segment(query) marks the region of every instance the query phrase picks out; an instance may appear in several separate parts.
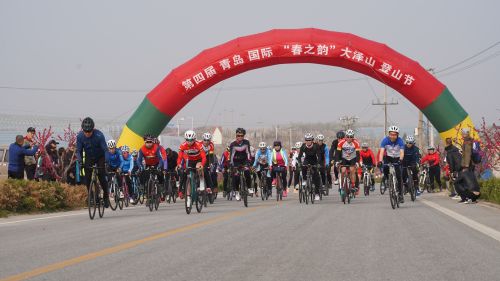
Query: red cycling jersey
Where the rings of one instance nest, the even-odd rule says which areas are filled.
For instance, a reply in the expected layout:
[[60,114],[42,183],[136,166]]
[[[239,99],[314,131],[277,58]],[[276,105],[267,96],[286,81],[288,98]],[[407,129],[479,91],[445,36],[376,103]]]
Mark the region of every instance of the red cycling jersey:
[[159,152],[159,146],[158,144],[154,144],[151,148],[148,149],[145,145],[142,146],[140,150],[141,153],[144,158],[145,164],[148,166],[156,166],[158,165],[160,160],[161,152]]
[[374,166],[376,163],[374,155],[372,151],[369,148],[365,151],[361,150],[360,153],[360,162],[365,165],[372,166]]
[[195,161],[200,161],[201,159],[201,164],[204,166],[206,162],[206,155],[201,143],[197,142],[193,142],[190,146],[187,142],[185,142],[180,145],[178,154],[177,165],[181,164],[182,160]]
[[440,157],[438,152],[436,152],[432,154],[427,154],[423,159],[422,157],[421,164],[423,164],[426,162],[428,162],[430,166],[434,166],[439,165],[440,161]]

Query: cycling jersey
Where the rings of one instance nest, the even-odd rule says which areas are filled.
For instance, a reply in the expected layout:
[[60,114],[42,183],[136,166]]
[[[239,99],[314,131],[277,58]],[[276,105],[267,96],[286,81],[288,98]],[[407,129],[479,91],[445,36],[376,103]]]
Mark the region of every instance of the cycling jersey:
[[258,164],[267,164],[269,163],[268,160],[271,156],[271,154],[270,150],[266,148],[266,149],[263,153],[261,149],[257,150],[255,157],[255,159],[253,165],[255,167],[257,167]]
[[376,162],[375,159],[373,152],[369,148],[365,151],[361,150],[360,153],[360,158],[363,165],[368,166],[374,166]]
[[123,157],[123,155],[121,155],[121,164],[119,168],[120,168],[122,172],[127,173],[132,172],[132,171],[134,168],[134,161],[132,156],[130,155],[126,158]]
[[77,158],[81,163],[83,156],[84,151],[85,153],[85,158],[90,162],[96,161],[103,157],[107,157],[106,155],[107,147],[104,135],[101,131],[95,129],[90,137],[86,137],[83,131],[80,131],[77,136],[77,140],[76,153]]
[[316,165],[319,164],[319,154],[323,152],[324,151],[321,151],[318,145],[319,144],[314,143],[310,146],[308,147],[305,143],[301,146],[299,154],[299,163],[303,162],[302,161],[302,157],[305,156],[303,160],[304,164]]
[[243,139],[241,142],[235,141],[233,141],[230,145],[230,161],[231,165],[235,166],[240,165],[244,165],[250,162],[251,162],[250,145],[249,141],[247,139]]
[[404,149],[405,145],[403,141],[400,137],[397,138],[395,142],[392,142],[389,137],[385,137],[382,141],[380,147],[384,149],[386,154],[385,156],[393,158],[399,158],[400,156],[400,151]]
[[205,152],[202,147],[202,144],[198,142],[194,142],[191,144],[187,143],[189,142],[185,142],[180,145],[179,150],[177,162],[177,165],[180,165],[183,159],[184,160],[198,162],[202,161],[201,162],[202,166],[205,166],[206,162],[206,156]]
[[423,164],[426,162],[428,162],[431,167],[436,166],[438,166],[440,162],[440,156],[438,152],[434,152],[436,153],[428,154],[423,158],[422,157],[421,163]]
[[223,153],[219,162],[219,169],[221,170],[229,167],[230,161],[230,155],[229,151],[225,150]]
[[215,158],[214,145],[211,141],[208,146],[205,146],[203,142],[200,142],[204,151],[208,161],[207,165],[215,162],[214,159]]
[[276,151],[274,148],[270,154],[270,156],[268,159],[268,163],[270,163],[274,166],[288,166],[288,161],[286,151],[285,149],[280,149],[280,151]]
[[163,165],[161,151],[158,144],[153,144],[152,148],[147,148],[144,144],[139,151],[138,160],[138,162],[141,168],[143,168],[143,159],[144,161],[146,166],[158,166],[160,169]]
[[359,156],[360,146],[357,140],[354,139],[353,138],[351,142],[348,142],[347,139],[344,139],[340,141],[337,147],[338,157],[350,161],[355,159],[357,163],[358,162]]
[[420,152],[418,147],[414,145],[411,148],[407,146],[405,146],[404,152],[403,165],[406,166],[413,166],[420,162]]
[[330,155],[329,150],[326,144],[324,143],[320,145],[319,146],[320,150],[322,151],[319,155],[319,159],[320,163],[325,163],[323,164],[328,165],[330,161]]
[[106,151],[107,159],[106,163],[110,166],[108,167],[115,169],[120,167],[121,165],[122,154],[120,150],[117,148],[116,148],[114,153],[109,152],[109,151],[110,150]]

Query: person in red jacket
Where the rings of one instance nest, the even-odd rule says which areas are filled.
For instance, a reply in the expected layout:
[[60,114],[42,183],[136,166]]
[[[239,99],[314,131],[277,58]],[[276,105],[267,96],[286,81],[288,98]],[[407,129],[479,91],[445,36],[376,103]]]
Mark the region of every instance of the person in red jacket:
[[442,187],[440,175],[440,156],[438,152],[436,152],[434,147],[430,146],[428,148],[428,154],[424,157],[421,160],[421,164],[429,163],[429,173],[430,181],[432,186],[432,190],[434,190],[434,181],[438,182],[439,188],[441,193]]
[[[369,148],[367,143],[362,143],[361,148],[362,148],[360,152],[360,164],[361,164],[367,168],[370,172],[371,176],[371,181],[372,185],[371,187],[371,191],[374,191],[375,187],[375,183],[373,173],[373,169],[376,165],[376,163],[374,155],[371,149]],[[363,180],[363,172],[361,175],[361,180]]]
[[222,172],[223,176],[223,197],[226,197],[226,193],[229,192],[228,185],[229,170],[230,164],[230,146],[231,145],[227,144],[226,148],[221,157],[219,161],[218,170],[220,172]]
[[[180,145],[178,154],[177,165],[177,169],[186,168],[195,168],[199,170],[200,179],[204,179],[203,168],[206,163],[206,155],[203,149],[202,144],[196,141],[196,134],[193,130],[189,130],[185,132],[185,142]],[[185,181],[186,183],[187,173],[183,173],[181,181],[181,189],[184,189],[184,185]],[[183,195],[182,191],[179,191],[179,197],[183,199]]]

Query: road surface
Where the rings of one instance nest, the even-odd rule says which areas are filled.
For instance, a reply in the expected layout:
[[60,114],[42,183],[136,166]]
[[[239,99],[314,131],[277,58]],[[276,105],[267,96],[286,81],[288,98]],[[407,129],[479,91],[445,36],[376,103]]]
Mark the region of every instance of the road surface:
[[406,202],[400,209],[392,210],[387,195],[376,194],[357,198],[349,205],[342,204],[337,193],[314,205],[299,204],[296,193],[279,203],[273,200],[265,202],[255,198],[250,199],[249,208],[244,208],[242,202],[227,201],[220,198],[200,214],[195,212],[187,216],[181,203],[167,205],[163,203],[158,211],[152,212],[141,206],[114,212],[106,208],[104,218],[90,221],[86,210],[35,216],[17,216],[0,220],[0,280],[271,280],[500,280],[500,209],[482,204],[468,205],[458,204],[442,194],[425,194],[415,202]]

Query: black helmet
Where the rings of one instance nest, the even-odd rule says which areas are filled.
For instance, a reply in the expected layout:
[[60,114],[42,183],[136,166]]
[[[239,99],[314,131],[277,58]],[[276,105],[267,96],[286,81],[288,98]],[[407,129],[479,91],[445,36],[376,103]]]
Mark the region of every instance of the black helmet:
[[282,146],[281,141],[276,140],[275,142],[274,140],[273,146],[280,146],[281,147]]
[[345,137],[345,132],[341,130],[342,131],[338,131],[336,135],[337,139],[341,139]]
[[82,122],[81,127],[84,132],[91,132],[94,128],[95,125],[93,120],[89,117],[85,117]]
[[246,130],[242,128],[237,128],[236,130],[236,134],[241,134],[246,135]]
[[149,141],[153,142],[154,141],[154,137],[150,134],[148,133],[143,136],[144,141]]

